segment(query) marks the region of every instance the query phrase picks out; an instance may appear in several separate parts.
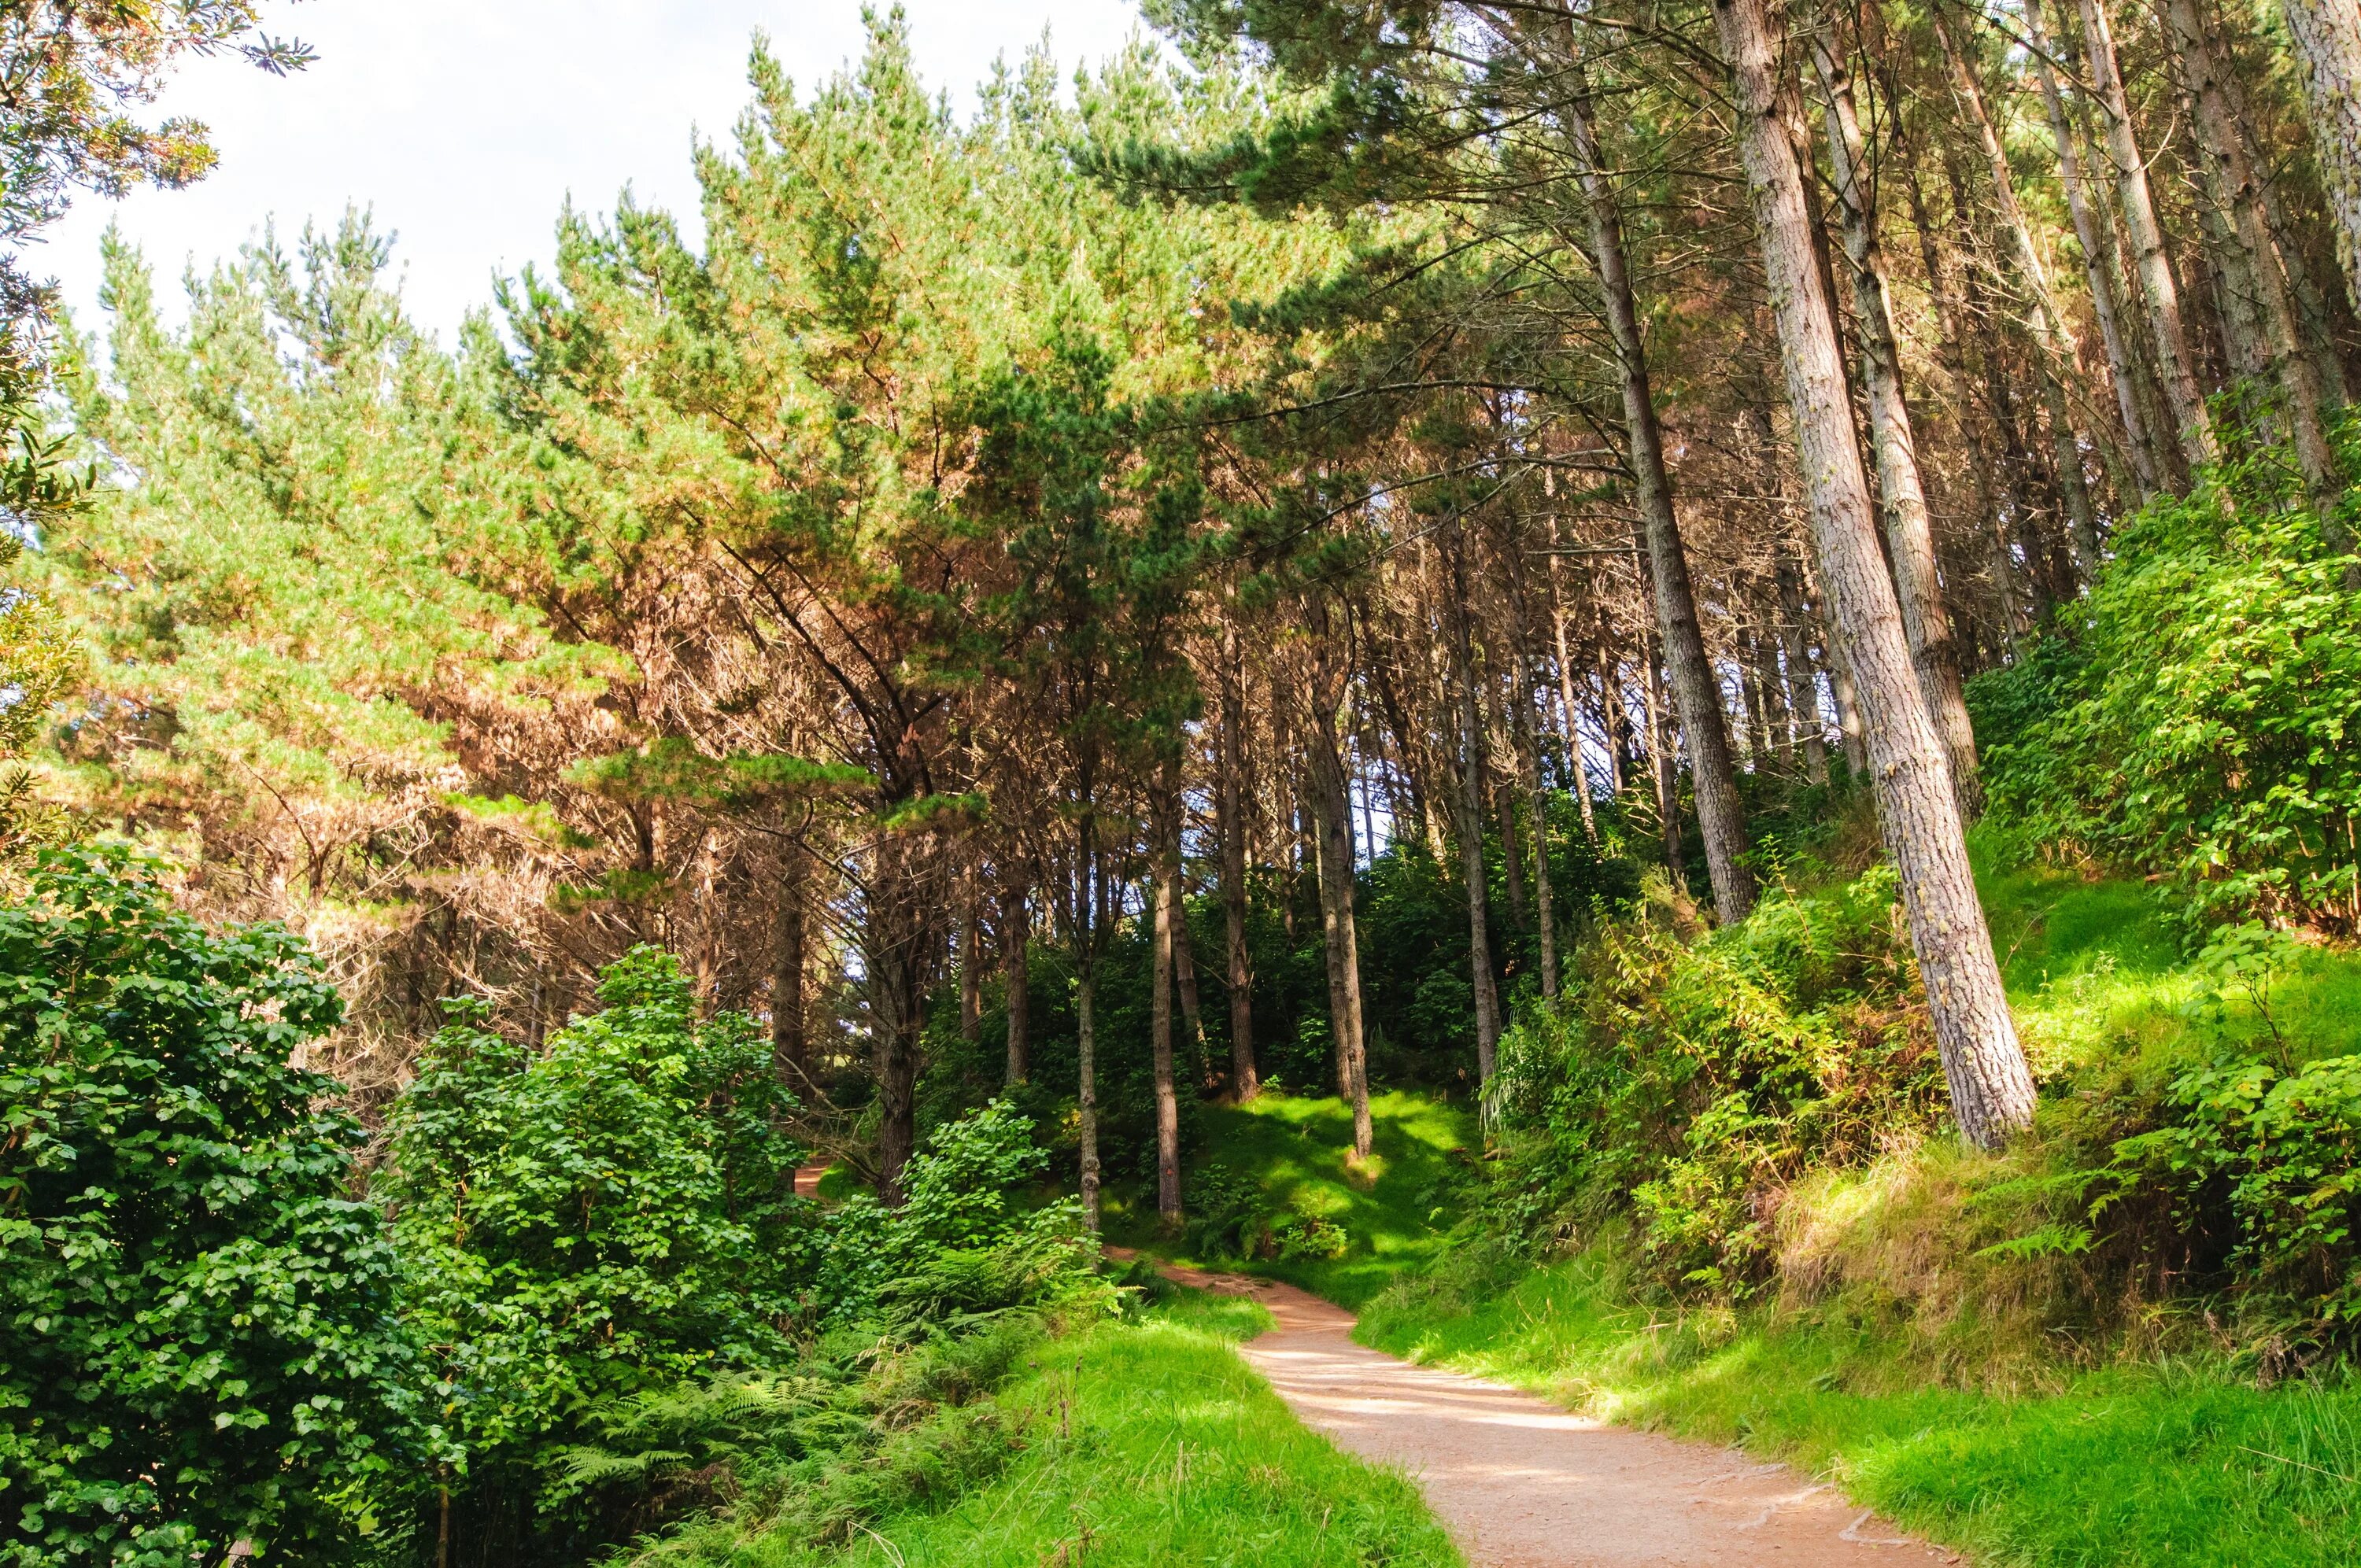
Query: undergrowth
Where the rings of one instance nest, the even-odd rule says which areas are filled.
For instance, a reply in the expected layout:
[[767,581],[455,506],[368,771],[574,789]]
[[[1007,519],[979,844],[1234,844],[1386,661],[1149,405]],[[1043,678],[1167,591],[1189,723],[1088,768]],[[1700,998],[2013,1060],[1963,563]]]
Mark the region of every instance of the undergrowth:
[[1027,1346],[1010,1383],[991,1399],[922,1422],[902,1446],[886,1448],[805,1486],[891,1503],[842,1516],[844,1528],[818,1529],[807,1505],[792,1497],[775,1516],[743,1511],[694,1527],[642,1553],[638,1563],[742,1568],[969,1568],[1191,1563],[1342,1568],[1381,1563],[1410,1568],[1455,1568],[1461,1560],[1407,1479],[1345,1456],[1303,1429],[1228,1346],[1268,1326],[1268,1313],[1256,1303],[1157,1286],[1158,1304],[1123,1320],[1098,1320]]
[[1375,1140],[1368,1163],[1351,1160],[1351,1113],[1341,1100],[1266,1092],[1246,1104],[1204,1106],[1205,1154],[1188,1169],[1184,1187],[1188,1226],[1179,1238],[1158,1236],[1152,1206],[1119,1194],[1107,1206],[1108,1237],[1199,1265],[1242,1269],[1284,1278],[1346,1306],[1355,1306],[1385,1287],[1398,1273],[1434,1256],[1459,1216],[1458,1200],[1477,1167],[1480,1139],[1471,1109],[1409,1091],[1372,1095]]
[[1503,1041],[1494,1160],[1470,1233],[1509,1235],[1534,1247],[1580,1245],[1612,1230],[1632,1249],[1638,1287],[1685,1310],[1849,1295],[1993,1386],[2127,1351],[2225,1346],[2271,1377],[2334,1354],[2351,1341],[2361,1290],[2361,960],[2251,923],[2188,936],[2150,887],[2100,877],[2085,864],[1993,866],[1989,840],[1977,844],[1983,895],[2043,1101],[2036,1128],[1999,1157],[1960,1153],[1889,874],[1880,868],[1807,890],[1778,889],[1747,922],[1708,935],[1667,888],[1631,917],[1605,925],[1577,958],[1578,989],[1562,1008],[1530,1012]]

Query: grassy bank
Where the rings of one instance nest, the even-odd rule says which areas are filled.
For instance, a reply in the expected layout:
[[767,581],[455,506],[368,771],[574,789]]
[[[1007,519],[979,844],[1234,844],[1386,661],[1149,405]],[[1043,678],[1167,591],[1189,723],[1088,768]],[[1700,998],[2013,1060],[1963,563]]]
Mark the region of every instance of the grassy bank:
[[[1469,1169],[1480,1143],[1470,1110],[1415,1093],[1398,1091],[1372,1096],[1373,1154],[1365,1165],[1351,1160],[1351,1113],[1341,1100],[1267,1094],[1243,1106],[1213,1105],[1203,1108],[1200,1155],[1183,1183],[1193,1226],[1181,1238],[1159,1235],[1151,1195],[1113,1195],[1104,1222],[1108,1239],[1191,1264],[1246,1270],[1288,1280],[1347,1307],[1357,1307],[1403,1272],[1433,1261],[1458,1216],[1447,1204],[1455,1181]],[[1216,1230],[1234,1239],[1240,1226],[1263,1232],[1267,1242],[1241,1263],[1235,1249],[1210,1245]]]
[[1365,1310],[1359,1337],[1388,1352],[1524,1386],[1559,1402],[1627,1422],[1747,1447],[1836,1478],[1854,1498],[1985,1563],[2074,1565],[2235,1564],[2246,1568],[2351,1563],[2361,1552],[2361,1388],[2304,1386],[2267,1391],[2198,1359],[2107,1368],[2071,1376],[2055,1394],[2014,1398],[1926,1384],[1924,1364],[1867,1328],[1765,1314],[1744,1320],[1631,1304],[1609,1257],[1595,1254],[1530,1271],[1477,1259],[1400,1285]]
[[1410,1568],[1455,1568],[1462,1562],[1408,1481],[1341,1454],[1302,1427],[1229,1347],[1268,1325],[1268,1314],[1255,1303],[1178,1291],[1137,1321],[1106,1321],[1042,1344],[980,1417],[1012,1435],[1014,1453],[992,1478],[941,1500],[852,1525],[848,1542],[818,1545],[782,1531],[742,1538],[724,1525],[690,1531],[646,1563],[730,1564],[731,1568],[1018,1568],[1191,1564],[1293,1568],[1348,1568],[1377,1562]]

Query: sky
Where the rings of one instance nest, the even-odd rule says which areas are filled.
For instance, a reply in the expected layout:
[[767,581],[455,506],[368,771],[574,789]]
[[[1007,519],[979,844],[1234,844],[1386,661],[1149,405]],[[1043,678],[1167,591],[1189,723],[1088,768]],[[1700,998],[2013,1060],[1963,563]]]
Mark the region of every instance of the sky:
[[[264,30],[313,44],[320,58],[304,71],[280,81],[230,57],[187,63],[150,114],[193,116],[211,126],[221,164],[205,181],[181,192],[139,191],[115,203],[85,195],[27,257],[27,270],[56,277],[82,331],[98,329],[99,239],[110,219],[148,254],[169,309],[191,258],[203,272],[274,220],[289,243],[310,219],[332,226],[348,203],[373,209],[379,228],[394,230],[404,298],[414,320],[449,343],[467,310],[490,300],[492,277],[551,257],[555,218],[570,193],[578,208],[607,211],[627,183],[643,204],[664,206],[694,224],[691,134],[724,138],[748,99],[744,68],[752,36],[761,28],[801,93],[858,56],[863,39],[859,0],[268,0]],[[997,55],[1016,60],[1048,30],[1062,74],[1108,56],[1143,27],[1134,0],[904,0],[922,74],[964,114]]]

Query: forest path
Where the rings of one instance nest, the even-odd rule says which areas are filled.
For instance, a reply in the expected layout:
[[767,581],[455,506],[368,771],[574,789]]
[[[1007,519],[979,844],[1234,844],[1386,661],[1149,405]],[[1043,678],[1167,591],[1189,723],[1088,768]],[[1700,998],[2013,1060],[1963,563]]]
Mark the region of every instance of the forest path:
[[1176,1282],[1261,1301],[1277,1326],[1239,1349],[1305,1424],[1356,1455],[1404,1470],[1416,1482],[1474,1568],[1890,1568],[1963,1560],[1916,1540],[1783,1464],[1757,1463],[1740,1452],[1609,1425],[1499,1384],[1409,1363],[1352,1342],[1353,1315],[1290,1284],[1162,1265]]

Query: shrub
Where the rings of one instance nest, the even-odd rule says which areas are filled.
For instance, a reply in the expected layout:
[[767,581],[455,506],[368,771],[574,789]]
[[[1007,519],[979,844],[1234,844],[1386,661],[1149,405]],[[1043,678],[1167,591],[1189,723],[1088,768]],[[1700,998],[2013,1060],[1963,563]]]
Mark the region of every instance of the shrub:
[[1648,1270],[1661,1284],[1742,1295],[1771,1269],[1771,1218],[1781,1190],[1806,1164],[1856,1160],[1894,1137],[1938,1125],[1947,1103],[1889,869],[1874,868],[1853,881],[1806,897],[1774,892],[1745,923],[1692,940],[1679,901],[1658,881],[1640,914],[1602,925],[1574,958],[1574,981],[1559,1007],[1529,1011],[1504,1036],[1493,1102],[1512,1157],[1490,1201],[1496,1217],[1524,1232],[1568,1212],[1598,1220],[1630,1212]]
[[768,1048],[744,1016],[725,1013],[699,1021],[688,981],[670,954],[642,947],[609,967],[600,980],[601,1012],[574,1019],[538,1057],[483,1029],[469,1007],[434,1037],[390,1119],[390,1157],[377,1183],[406,1265],[408,1313],[434,1354],[455,1529],[475,1553],[485,1537],[556,1542],[596,1523],[567,1512],[565,1486],[536,1493],[588,1406],[793,1361],[789,1327],[811,1273],[812,1205],[791,1193],[798,1149],[778,1120],[793,1103],[774,1076]]
[[144,1568],[219,1560],[241,1539],[276,1559],[331,1562],[368,1521],[359,1501],[383,1472],[412,1464],[418,1365],[395,1318],[395,1269],[376,1211],[347,1191],[363,1130],[335,1106],[333,1080],[291,1065],[293,1052],[339,1022],[339,1000],[301,940],[271,924],[212,932],[171,908],[150,872],[117,853],[85,850],[43,855],[25,902],[0,906],[0,1555],[23,1565],[104,1563]]
[[2189,896],[2194,916],[2259,915],[2319,924],[2349,934],[2361,923],[2361,596],[2344,585],[2345,561],[2323,554],[2310,514],[2246,501],[2233,514],[2212,487],[2188,499],[2160,499],[2127,522],[2086,602],[2016,666],[1974,682],[1994,812],[2033,840],[2075,845],[2132,868],[2169,877]]
[[998,1100],[938,1129],[904,1169],[905,1204],[890,1211],[867,1195],[853,1196],[827,1214],[820,1249],[819,1296],[827,1321],[840,1324],[875,1319],[891,1328],[953,1315],[974,1315],[1052,1299],[1089,1277],[1094,1253],[1076,1202],[1065,1200],[1027,1212],[1015,1200],[1046,1168],[1049,1155],[1035,1141],[1032,1121],[1011,1102]]
[[2292,1069],[2237,1056],[2191,1069],[2175,1080],[2169,1096],[2180,1113],[2175,1123],[2117,1145],[2117,1169],[2151,1171],[2180,1193],[2191,1211],[2216,1204],[2226,1210],[2235,1229],[2229,1266],[2269,1286],[2293,1290],[2327,1332],[2348,1334],[2361,1321],[2361,1055],[2319,1058]]

